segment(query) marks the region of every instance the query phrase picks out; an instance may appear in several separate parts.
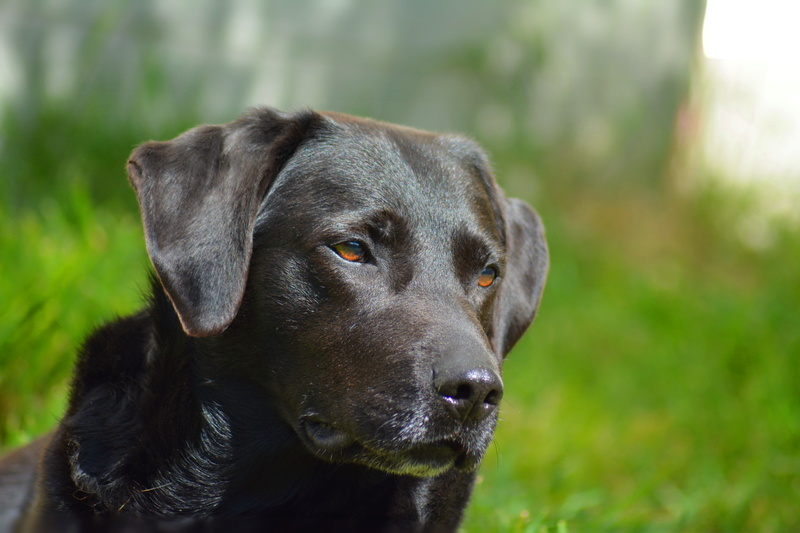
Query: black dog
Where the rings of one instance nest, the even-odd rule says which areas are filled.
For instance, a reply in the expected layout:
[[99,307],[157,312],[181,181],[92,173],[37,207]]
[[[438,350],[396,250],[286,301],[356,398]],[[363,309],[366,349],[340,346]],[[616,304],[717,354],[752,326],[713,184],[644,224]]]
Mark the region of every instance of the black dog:
[[53,436],[37,445],[45,449],[34,481],[18,456],[6,460],[0,500],[19,500],[31,478],[30,492],[17,527],[21,530],[110,530],[138,525],[153,530],[240,530],[452,531],[460,523],[480,461],[491,439],[503,390],[500,363],[531,322],[543,288],[548,259],[542,226],[536,214],[523,202],[505,198],[495,183],[483,152],[472,141],[336,114],[258,109],[227,125],[198,127],[171,141],[146,143],[133,152],[127,167],[140,204],[148,251],[156,271],[149,306],[138,314],[103,326],[86,341],[76,368],[68,410]]

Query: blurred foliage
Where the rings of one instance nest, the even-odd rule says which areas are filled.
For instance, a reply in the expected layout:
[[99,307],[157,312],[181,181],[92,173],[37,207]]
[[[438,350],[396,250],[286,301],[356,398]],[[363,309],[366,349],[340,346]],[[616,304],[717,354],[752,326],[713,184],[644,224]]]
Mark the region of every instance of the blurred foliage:
[[800,388],[800,329],[796,325],[800,288],[795,272],[800,254],[800,237],[791,228],[771,224],[769,246],[743,245],[752,198],[703,186],[682,194],[675,183],[692,182],[702,171],[675,157],[674,122],[691,84],[703,3],[691,1],[469,0],[388,2],[368,0],[224,1],[8,0],[0,6],[0,250],[3,259],[0,292],[0,444],[16,445],[51,427],[60,416],[75,349],[93,325],[137,308],[148,267],[135,201],[123,175],[125,158],[138,141],[170,138],[196,123],[228,121],[253,104],[338,110],[435,130],[457,130],[473,135],[492,151],[499,180],[511,193],[528,198],[543,214],[552,251],[551,275],[538,320],[506,365],[507,395],[495,445],[487,456],[465,526],[465,531],[786,531],[800,525]]
[[668,154],[675,112],[686,92],[703,9],[703,2],[613,0],[602,4],[583,0],[500,0],[489,5],[478,0],[396,2],[365,0],[242,1],[234,5],[222,0],[177,0],[170,2],[107,0],[8,0],[0,6],[0,82],[4,176],[3,203],[13,208],[72,187],[54,170],[70,164],[74,178],[88,183],[96,201],[118,202],[133,210],[130,194],[117,177],[133,144],[152,138],[169,138],[197,123],[228,121],[250,106],[266,104],[288,109],[304,106],[345,111],[434,130],[461,131],[474,135],[501,158],[518,156],[531,174],[553,180],[610,183],[639,182],[658,186]]
[[709,190],[695,199],[675,199],[619,195],[603,202],[577,194],[556,213],[546,213],[553,261],[546,297],[532,331],[511,355],[504,368],[507,390],[494,452],[488,453],[470,516],[468,531],[538,531],[528,528],[540,523],[554,528],[562,520],[578,531],[789,531],[800,522],[800,460],[796,452],[800,447],[800,329],[795,325],[800,288],[795,272],[800,256],[800,234],[787,228],[776,233],[777,245],[764,253],[743,248],[720,211],[741,208],[748,200]]
[[72,367],[73,356],[87,332],[106,319],[132,311],[140,303],[140,288],[146,288],[146,257],[139,220],[130,214],[119,215],[94,208],[86,190],[77,186],[58,201],[44,200],[38,209],[1,217],[0,243],[5,275],[0,278],[0,391],[0,441],[19,442],[51,428],[62,415],[66,381]]

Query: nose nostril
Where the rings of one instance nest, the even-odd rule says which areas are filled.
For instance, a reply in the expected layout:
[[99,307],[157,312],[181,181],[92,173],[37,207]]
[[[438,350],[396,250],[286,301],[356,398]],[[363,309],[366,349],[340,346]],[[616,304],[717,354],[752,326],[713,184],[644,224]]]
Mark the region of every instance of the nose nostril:
[[497,389],[493,389],[484,397],[484,403],[488,405],[495,406],[499,405],[500,401],[502,397],[502,393]]
[[461,401],[471,401],[473,394],[473,388],[469,383],[464,383],[459,385],[456,389],[455,394],[451,396],[454,400]]

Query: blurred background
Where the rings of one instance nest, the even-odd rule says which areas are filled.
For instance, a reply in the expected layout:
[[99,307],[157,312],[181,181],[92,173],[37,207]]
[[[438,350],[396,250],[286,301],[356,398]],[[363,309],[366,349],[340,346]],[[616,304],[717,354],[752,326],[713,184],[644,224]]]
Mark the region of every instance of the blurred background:
[[14,447],[51,428],[62,414],[70,369],[82,337],[100,322],[140,306],[148,268],[135,199],[124,174],[125,159],[137,142],[170,138],[199,123],[228,122],[252,105],[333,110],[434,130],[462,132],[477,139],[491,151],[497,177],[507,192],[535,204],[546,224],[552,257],[549,282],[536,323],[506,361],[506,394],[496,441],[485,459],[464,527],[467,532],[622,531],[790,531],[800,528],[800,218],[800,43],[792,27],[798,16],[790,1],[592,0],[299,0],[170,0],[3,0],[0,9],[0,448]]

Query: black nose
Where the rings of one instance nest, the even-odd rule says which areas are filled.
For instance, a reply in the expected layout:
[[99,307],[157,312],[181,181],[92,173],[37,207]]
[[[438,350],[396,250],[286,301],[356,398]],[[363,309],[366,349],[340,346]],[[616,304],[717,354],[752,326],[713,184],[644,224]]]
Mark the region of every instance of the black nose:
[[463,369],[451,368],[435,375],[434,384],[438,393],[462,421],[477,421],[485,418],[496,409],[503,395],[503,385],[500,376],[490,369],[482,368]]

